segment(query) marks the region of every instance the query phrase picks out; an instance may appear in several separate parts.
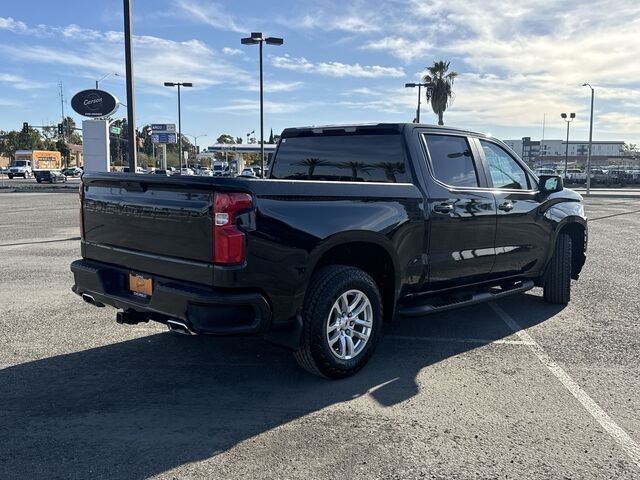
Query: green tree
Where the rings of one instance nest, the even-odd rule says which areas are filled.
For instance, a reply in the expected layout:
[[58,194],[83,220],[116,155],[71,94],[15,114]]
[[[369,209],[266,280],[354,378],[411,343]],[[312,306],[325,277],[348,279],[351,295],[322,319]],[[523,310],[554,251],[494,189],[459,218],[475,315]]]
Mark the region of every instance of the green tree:
[[435,61],[433,65],[427,68],[428,74],[424,75],[422,82],[434,84],[431,88],[426,88],[426,99],[431,104],[433,111],[438,117],[438,125],[444,125],[443,119],[443,115],[447,108],[451,106],[455,97],[452,87],[455,79],[459,74],[454,71],[449,72],[450,62],[442,60],[439,61]]
[[35,150],[43,148],[43,143],[41,135],[39,131],[30,127],[28,132],[16,131],[2,132],[2,136],[4,139],[0,151],[3,156],[13,157],[16,150]]
[[234,137],[228,134],[222,134],[216,139],[216,143],[221,144],[230,144],[241,143],[236,141],[238,139],[234,139]]
[[56,149],[60,152],[63,159],[63,164],[68,166],[69,162],[70,154],[70,150],[67,144],[63,139],[59,139],[56,143],[55,145]]
[[75,144],[81,144],[82,140],[80,136],[76,130],[76,123],[74,119],[68,116],[63,120],[63,126],[64,138],[68,143]]
[[271,129],[270,132],[269,141],[268,139],[268,144],[273,144],[275,143],[274,138],[273,129]]

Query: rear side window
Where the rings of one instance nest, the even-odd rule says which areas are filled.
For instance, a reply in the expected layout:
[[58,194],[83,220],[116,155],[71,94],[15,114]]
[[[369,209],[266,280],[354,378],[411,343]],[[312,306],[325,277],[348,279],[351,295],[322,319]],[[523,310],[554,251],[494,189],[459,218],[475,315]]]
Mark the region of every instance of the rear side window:
[[280,179],[379,182],[403,183],[410,182],[405,160],[402,138],[399,134],[384,134],[372,135],[355,134],[351,135],[322,135],[303,137],[282,138],[273,165],[270,178]]
[[425,138],[435,178],[444,183],[451,186],[468,187],[479,187],[478,177],[473,157],[466,137],[443,135],[435,135],[425,134]]

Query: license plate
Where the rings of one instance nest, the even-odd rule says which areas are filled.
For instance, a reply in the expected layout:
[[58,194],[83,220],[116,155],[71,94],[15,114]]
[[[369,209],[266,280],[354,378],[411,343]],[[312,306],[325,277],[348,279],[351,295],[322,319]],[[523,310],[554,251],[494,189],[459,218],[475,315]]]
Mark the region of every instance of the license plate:
[[151,296],[152,292],[152,279],[136,274],[129,274],[129,288],[133,294],[138,296],[145,297]]

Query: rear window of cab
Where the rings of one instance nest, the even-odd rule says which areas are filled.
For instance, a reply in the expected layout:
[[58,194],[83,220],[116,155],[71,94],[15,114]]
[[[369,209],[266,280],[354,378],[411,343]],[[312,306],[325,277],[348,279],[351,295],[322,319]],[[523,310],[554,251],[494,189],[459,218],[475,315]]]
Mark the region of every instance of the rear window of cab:
[[281,139],[273,164],[270,178],[278,179],[371,182],[404,183],[410,182],[403,145],[403,137],[399,134],[347,134],[345,135],[316,135],[285,138]]

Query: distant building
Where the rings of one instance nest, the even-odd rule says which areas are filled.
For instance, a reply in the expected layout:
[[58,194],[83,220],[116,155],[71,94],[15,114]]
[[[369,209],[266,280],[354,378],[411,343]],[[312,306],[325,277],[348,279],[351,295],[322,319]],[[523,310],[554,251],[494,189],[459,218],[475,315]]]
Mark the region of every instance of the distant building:
[[[553,163],[564,160],[567,147],[567,142],[562,140],[546,139],[541,141],[534,141],[529,137],[524,137],[519,140],[504,140],[504,142],[526,162],[531,165],[535,163],[538,166],[548,163]],[[592,141],[592,161],[596,162],[606,162],[608,158],[617,157],[621,157],[622,153],[623,141]],[[568,141],[568,153],[569,161],[573,163],[585,163],[588,152],[589,141]]]

